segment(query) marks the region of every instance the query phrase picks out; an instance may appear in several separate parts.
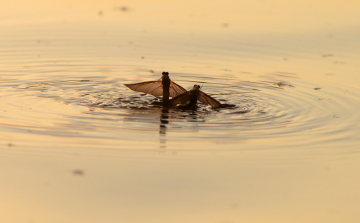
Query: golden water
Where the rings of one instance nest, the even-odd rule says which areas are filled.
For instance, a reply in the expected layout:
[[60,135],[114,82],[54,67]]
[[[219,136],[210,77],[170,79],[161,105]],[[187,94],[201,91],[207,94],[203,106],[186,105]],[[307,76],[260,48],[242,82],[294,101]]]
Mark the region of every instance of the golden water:
[[[355,1],[236,1],[131,1],[127,2],[109,1],[28,1],[4,2],[0,19],[0,103],[0,168],[2,179],[0,190],[3,196],[0,202],[2,222],[356,222],[360,220],[359,190],[360,80],[359,3]],[[234,108],[215,110],[203,105],[195,112],[172,110],[164,112],[159,108],[148,105],[155,97],[131,91],[123,84],[160,79],[162,71],[169,71],[171,79],[188,90],[195,84],[203,85],[202,90],[224,103],[235,104]]]

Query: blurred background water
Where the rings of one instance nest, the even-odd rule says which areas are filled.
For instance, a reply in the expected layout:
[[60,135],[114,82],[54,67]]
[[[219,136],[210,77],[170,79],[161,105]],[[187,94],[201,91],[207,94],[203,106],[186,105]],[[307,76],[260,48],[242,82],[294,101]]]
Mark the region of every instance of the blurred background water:
[[[359,74],[360,30],[359,3],[355,1],[255,1],[251,2],[239,1],[134,1],[128,2],[108,1],[29,1],[6,2],[1,10],[0,23],[0,84],[1,173],[3,178],[0,188],[4,195],[0,202],[3,212],[0,217],[5,222],[238,222],[357,222],[360,218],[358,208],[360,119],[359,112]],[[156,97],[132,91],[123,84],[160,79],[162,70],[169,72],[172,80],[189,90],[195,84],[203,85],[202,90],[222,102],[236,106],[232,108],[215,109],[201,104],[196,111],[164,110],[158,107],[149,105]]]

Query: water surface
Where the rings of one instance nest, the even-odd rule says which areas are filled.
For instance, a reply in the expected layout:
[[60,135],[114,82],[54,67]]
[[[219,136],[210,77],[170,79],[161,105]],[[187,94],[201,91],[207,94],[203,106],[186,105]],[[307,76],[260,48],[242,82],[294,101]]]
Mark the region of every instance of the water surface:
[[[360,118],[359,113],[359,30],[358,3],[350,1],[342,5],[320,1],[286,3],[259,1],[251,3],[213,2],[133,2],[119,5],[117,1],[91,2],[86,5],[76,1],[49,3],[39,0],[36,7],[26,1],[16,10],[11,3],[6,3],[1,21],[0,56],[2,63],[0,69],[0,117],[1,169],[4,182],[0,188],[6,196],[0,203],[6,214],[1,217],[8,222],[171,222],[340,222],[356,222],[359,218],[358,188]],[[236,105],[232,108],[216,109],[200,104],[196,111],[166,110],[149,104],[158,98],[129,90],[124,84],[160,79],[162,71],[168,71],[172,80],[189,90],[195,84],[203,85],[202,90],[224,103]]]

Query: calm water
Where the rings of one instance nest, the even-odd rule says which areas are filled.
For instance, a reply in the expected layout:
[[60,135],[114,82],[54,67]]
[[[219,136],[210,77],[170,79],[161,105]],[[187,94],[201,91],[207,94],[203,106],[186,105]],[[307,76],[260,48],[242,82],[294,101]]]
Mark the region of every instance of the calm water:
[[[289,3],[260,1],[251,3],[213,2],[135,2],[119,5],[117,1],[94,2],[84,5],[79,1],[65,1],[61,3],[49,3],[38,0],[36,8],[25,0],[16,11],[11,3],[6,4],[0,22],[2,33],[0,37],[0,98],[1,190],[4,195],[0,202],[3,212],[0,216],[4,222],[337,222],[356,222],[360,220],[359,186],[360,98],[359,62],[360,56],[358,3],[350,1],[343,5],[318,1]],[[224,103],[236,105],[232,108],[216,109],[202,105],[195,111],[163,110],[159,107],[148,105],[157,98],[128,90],[123,84],[160,79],[162,71],[168,71],[172,80],[189,90],[195,84],[203,85],[202,90]]]

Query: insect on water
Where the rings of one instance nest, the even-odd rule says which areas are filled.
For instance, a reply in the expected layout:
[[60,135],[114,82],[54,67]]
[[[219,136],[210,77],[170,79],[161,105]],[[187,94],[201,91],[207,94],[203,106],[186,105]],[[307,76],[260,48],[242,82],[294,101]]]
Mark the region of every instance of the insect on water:
[[163,104],[166,106],[169,100],[169,96],[173,98],[177,96],[187,92],[184,88],[174,82],[170,80],[168,72],[163,72],[162,74],[162,78],[156,81],[151,81],[143,82],[132,84],[125,84],[127,87],[134,91],[142,92],[148,94],[150,94],[156,96],[163,96]]
[[184,105],[182,104],[187,104],[184,106],[180,106],[181,108],[188,109],[195,109],[197,105],[197,101],[199,101],[205,104],[205,105],[209,105],[213,107],[214,108],[222,108],[226,106],[222,104],[218,101],[207,94],[199,90],[201,89],[200,85],[194,85],[194,87],[189,91],[175,97],[168,102],[169,107],[170,106],[175,106],[179,104]]

